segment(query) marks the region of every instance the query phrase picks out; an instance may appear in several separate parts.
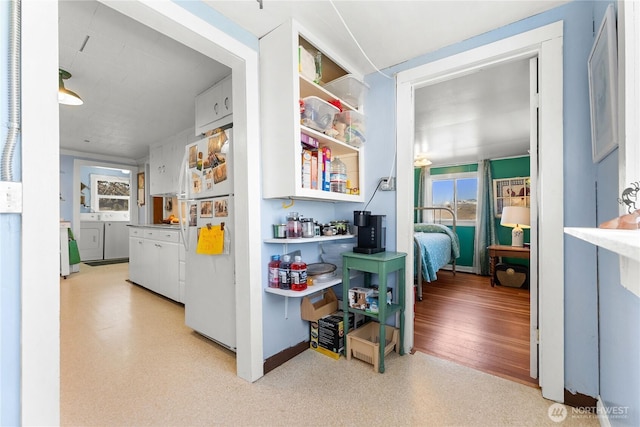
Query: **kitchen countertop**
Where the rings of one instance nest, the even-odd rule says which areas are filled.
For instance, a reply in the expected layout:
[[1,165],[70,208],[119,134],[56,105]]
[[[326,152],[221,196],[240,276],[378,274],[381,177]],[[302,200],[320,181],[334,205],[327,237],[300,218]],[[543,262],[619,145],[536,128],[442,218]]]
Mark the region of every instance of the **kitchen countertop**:
[[173,229],[179,229],[179,224],[128,224],[129,227],[150,228],[159,228],[168,229],[166,228]]

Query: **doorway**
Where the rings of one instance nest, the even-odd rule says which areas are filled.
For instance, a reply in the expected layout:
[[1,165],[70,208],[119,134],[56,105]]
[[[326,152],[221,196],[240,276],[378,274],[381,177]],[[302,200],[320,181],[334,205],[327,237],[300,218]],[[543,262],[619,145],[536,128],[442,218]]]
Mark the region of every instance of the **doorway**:
[[[397,141],[410,141],[398,144],[398,171],[410,171],[398,175],[398,188],[407,188],[407,192],[399,192],[397,206],[398,250],[408,254],[407,269],[412,272],[413,246],[410,230],[413,222],[413,172],[410,166],[413,162],[413,92],[422,85],[431,84],[508,60],[539,56],[540,130],[539,176],[545,178],[538,183],[538,203],[546,208],[534,214],[539,223],[538,246],[546,250],[537,254],[538,258],[534,259],[537,248],[532,247],[532,266],[538,266],[538,282],[540,290],[539,347],[540,361],[540,385],[544,397],[560,402],[564,401],[564,315],[563,298],[564,276],[563,264],[556,261],[563,259],[563,196],[553,184],[563,179],[562,70],[562,23],[558,22],[400,73],[397,77]],[[409,350],[413,344],[413,326],[409,320],[405,335],[405,342]],[[414,315],[412,300],[407,300],[407,318],[412,320]],[[407,294],[410,298],[413,283],[406,282]],[[537,152],[538,146],[531,148]]]
[[[416,187],[420,189],[416,206],[448,205],[456,214],[460,253],[455,266],[457,274],[451,275],[443,269],[437,272],[437,280],[422,285],[423,302],[416,298],[414,349],[529,385],[537,383],[537,353],[530,359],[530,324],[536,325],[537,318],[531,318],[529,290],[492,287],[488,275],[488,264],[482,267],[482,254],[491,243],[511,245],[511,229],[500,226],[503,199],[488,203],[485,199],[494,192],[492,178],[530,177],[531,165],[529,154],[537,125],[537,115],[531,115],[531,99],[536,98],[535,73],[530,70],[535,58],[524,57],[513,60],[507,60],[431,84],[421,85],[414,90],[414,129],[416,158],[427,158],[433,163],[416,174]],[[508,201],[509,205],[530,207],[529,199],[536,199],[535,187],[527,185],[527,195]],[[535,244],[537,226],[533,222],[531,230],[526,231],[526,242]]]
[[[238,351],[237,356],[237,376],[253,382],[262,376],[263,361],[262,338],[261,263],[259,237],[252,240],[251,236],[260,236],[259,224],[250,220],[261,211],[260,193],[252,190],[260,186],[260,160],[256,151],[247,149],[249,141],[259,140],[259,116],[257,103],[249,101],[258,97],[258,49],[249,47],[217,27],[226,27],[233,34],[235,27],[223,17],[201,18],[174,2],[108,2],[109,6],[229,66],[233,71],[233,82],[234,112],[235,142],[241,148],[235,159],[248,167],[234,170],[235,185],[239,194],[246,195],[239,200],[238,221],[250,225],[237,231],[236,253],[242,254],[248,267],[237,272]],[[27,424],[55,424],[59,416],[59,229],[59,168],[57,159],[51,168],[42,168],[41,162],[23,162],[23,204],[21,251],[25,260],[38,260],[38,268],[34,270],[32,262],[22,262],[20,269],[22,323],[21,360],[22,423]],[[23,28],[38,30],[22,32],[22,137],[23,159],[59,158],[58,105],[57,101],[58,37],[57,2],[37,4],[23,1],[21,13]],[[248,299],[245,295],[257,296]]]

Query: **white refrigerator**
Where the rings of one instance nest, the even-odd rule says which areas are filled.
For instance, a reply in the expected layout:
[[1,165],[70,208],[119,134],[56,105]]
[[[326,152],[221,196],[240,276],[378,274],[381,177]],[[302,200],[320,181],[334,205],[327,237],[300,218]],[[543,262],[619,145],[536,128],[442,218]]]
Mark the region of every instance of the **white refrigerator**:
[[180,209],[180,222],[186,251],[185,268],[185,322],[190,328],[228,348],[235,351],[236,346],[235,291],[235,264],[233,255],[234,237],[234,212],[232,170],[233,165],[232,144],[232,129],[228,129],[187,145],[180,180],[180,184],[184,191],[179,195]]

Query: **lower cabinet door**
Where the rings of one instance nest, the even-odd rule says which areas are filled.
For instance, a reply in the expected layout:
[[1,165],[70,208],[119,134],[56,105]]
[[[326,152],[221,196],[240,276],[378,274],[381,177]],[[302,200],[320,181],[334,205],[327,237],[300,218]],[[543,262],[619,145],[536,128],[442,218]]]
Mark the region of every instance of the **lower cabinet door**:
[[132,237],[129,240],[129,280],[135,283],[143,286],[146,285],[144,263],[145,263],[144,256],[144,239],[140,238]]
[[178,301],[180,297],[179,292],[179,248],[178,244],[158,241],[152,241],[153,249],[151,252],[155,253],[155,261],[153,270],[155,271],[155,278],[152,290],[173,300]]

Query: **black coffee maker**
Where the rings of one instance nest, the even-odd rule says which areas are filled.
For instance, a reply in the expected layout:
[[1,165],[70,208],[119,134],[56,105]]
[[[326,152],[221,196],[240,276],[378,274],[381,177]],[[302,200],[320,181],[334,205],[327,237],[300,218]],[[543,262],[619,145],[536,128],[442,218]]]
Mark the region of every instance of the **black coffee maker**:
[[352,249],[356,253],[372,254],[381,252],[385,252],[386,236],[386,232],[385,215],[371,215],[370,211],[354,211],[354,224],[358,229],[358,245]]

